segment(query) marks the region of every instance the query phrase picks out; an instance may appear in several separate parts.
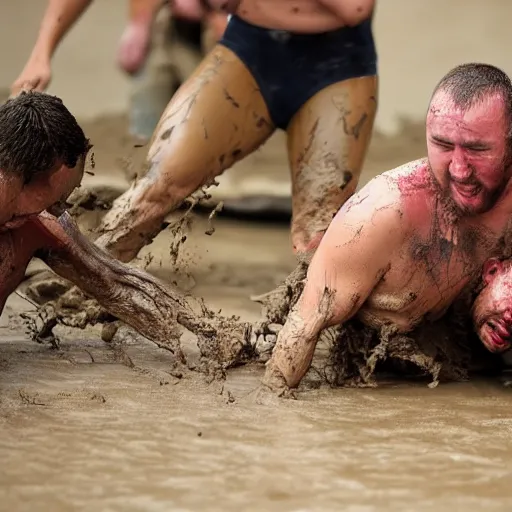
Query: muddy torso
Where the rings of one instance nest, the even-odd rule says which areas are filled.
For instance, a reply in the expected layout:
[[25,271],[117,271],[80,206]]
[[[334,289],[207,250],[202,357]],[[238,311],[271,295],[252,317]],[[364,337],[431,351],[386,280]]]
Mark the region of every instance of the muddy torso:
[[[498,205],[490,212],[462,222],[443,209],[432,190],[426,185],[424,173],[420,180],[404,180],[404,173],[402,169],[386,173],[394,178],[393,183],[400,188],[401,217],[406,234],[403,244],[391,251],[389,268],[359,313],[359,317],[368,325],[377,326],[390,321],[404,330],[409,330],[423,320],[434,320],[440,317],[462,292],[470,291],[479,281],[483,263],[491,256],[509,256],[509,245],[507,239],[510,224],[509,220],[512,207],[512,197]],[[410,168],[405,172],[416,172]],[[421,160],[417,165],[423,165]]]
[[4,231],[0,231],[0,315],[8,297],[18,286],[24,277],[26,269],[35,252],[42,247],[50,247],[55,245],[55,241],[41,221],[41,219],[51,219],[51,216],[44,211],[40,216],[35,217],[17,228]]
[[[312,33],[319,33],[336,29],[348,24],[355,25],[363,21],[365,17],[358,17],[357,12],[359,5],[354,5],[354,15],[349,22],[345,22],[335,15],[328,9],[315,0],[241,0],[238,7],[236,14],[248,22],[271,29],[286,30],[293,32]],[[353,0],[344,0],[346,5],[350,7],[354,4]],[[367,0],[362,0],[358,4],[366,4]]]
[[23,278],[27,266],[35,249],[33,244],[32,233],[25,226],[20,228],[0,233],[0,313],[3,308],[8,297],[17,287]]

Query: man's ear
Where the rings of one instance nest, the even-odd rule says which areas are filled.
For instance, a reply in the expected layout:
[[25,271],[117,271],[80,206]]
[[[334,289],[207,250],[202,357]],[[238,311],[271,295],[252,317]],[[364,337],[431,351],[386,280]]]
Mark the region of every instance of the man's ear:
[[486,285],[490,283],[496,274],[500,272],[503,264],[502,261],[497,258],[490,258],[484,263],[482,276],[483,280]]

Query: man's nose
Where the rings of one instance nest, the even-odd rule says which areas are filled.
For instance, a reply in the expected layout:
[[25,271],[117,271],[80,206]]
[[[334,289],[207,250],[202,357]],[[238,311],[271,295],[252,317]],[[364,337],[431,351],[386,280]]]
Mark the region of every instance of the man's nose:
[[451,161],[449,167],[450,176],[456,181],[465,181],[472,177],[472,170],[466,158],[464,152],[460,148],[456,147],[453,152]]

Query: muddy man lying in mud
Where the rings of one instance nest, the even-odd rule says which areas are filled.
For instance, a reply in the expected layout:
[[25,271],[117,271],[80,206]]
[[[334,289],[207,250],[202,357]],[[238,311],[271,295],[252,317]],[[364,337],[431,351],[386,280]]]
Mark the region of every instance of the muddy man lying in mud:
[[[426,364],[433,375],[439,372],[443,355],[436,347],[408,349],[399,346],[409,333],[417,341],[421,336],[420,331],[440,322],[457,302],[475,291],[484,263],[492,257],[507,258],[511,257],[512,171],[512,83],[507,75],[493,66],[482,64],[466,64],[451,70],[436,87],[429,106],[426,121],[427,150],[428,156],[377,176],[345,203],[331,223],[310,263],[303,291],[289,313],[267,365],[265,381],[271,388],[282,389],[297,386],[310,366],[320,333],[324,328],[341,325],[366,331],[367,340],[352,348],[355,357],[368,349],[367,357],[394,356],[422,365],[420,359],[430,359]],[[489,350],[498,352],[508,347],[512,330],[510,287],[500,289],[498,302],[490,300],[494,293],[486,288],[475,304],[475,323],[478,334]],[[489,260],[484,281],[500,268],[495,261]]]

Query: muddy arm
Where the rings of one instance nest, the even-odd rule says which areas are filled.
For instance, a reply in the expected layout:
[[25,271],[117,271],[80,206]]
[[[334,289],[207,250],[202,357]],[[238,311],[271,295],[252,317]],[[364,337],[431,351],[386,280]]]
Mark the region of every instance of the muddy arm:
[[72,282],[88,295],[97,300],[100,305],[111,314],[124,322],[158,345],[176,351],[179,346],[178,339],[177,318],[185,328],[194,329],[196,318],[183,296],[144,271],[130,267],[116,260],[96,246],[81,233],[69,214],[65,213],[58,219],[48,215],[44,220],[45,227],[50,236],[60,241],[50,249],[37,255],[44,261],[58,274]]
[[368,217],[368,205],[359,206],[355,195],[337,215],[329,227],[310,264],[304,289],[297,303],[290,312],[283,328],[279,334],[272,356],[268,363],[264,383],[276,390],[285,386],[296,387],[309,369],[320,333],[326,328],[343,323],[356,314],[390,267],[390,250],[399,245],[403,235],[400,226],[400,211],[393,207],[380,208]]

